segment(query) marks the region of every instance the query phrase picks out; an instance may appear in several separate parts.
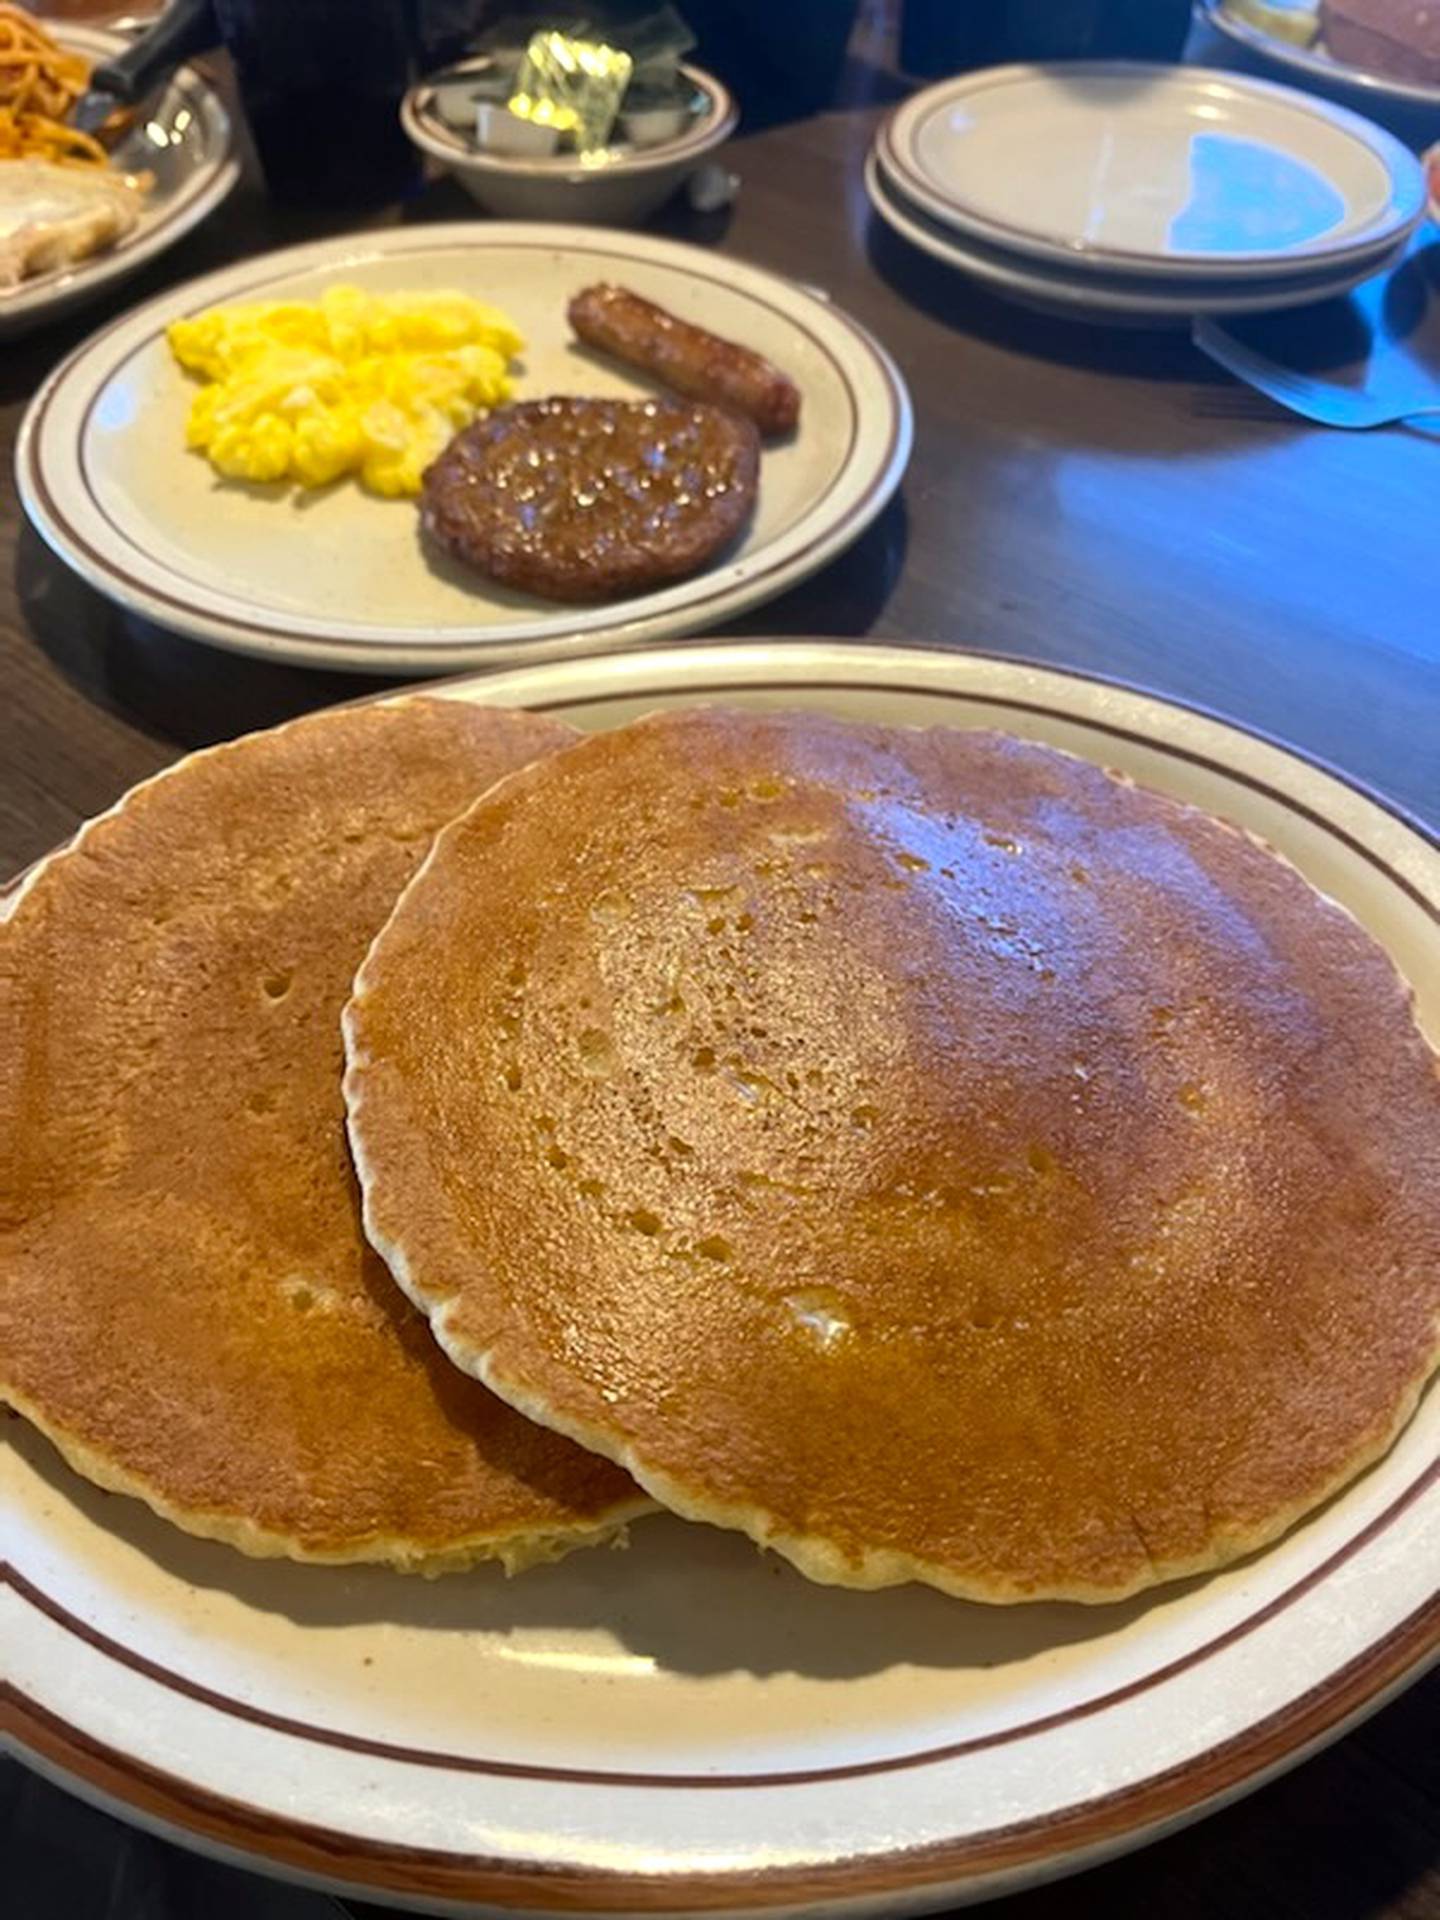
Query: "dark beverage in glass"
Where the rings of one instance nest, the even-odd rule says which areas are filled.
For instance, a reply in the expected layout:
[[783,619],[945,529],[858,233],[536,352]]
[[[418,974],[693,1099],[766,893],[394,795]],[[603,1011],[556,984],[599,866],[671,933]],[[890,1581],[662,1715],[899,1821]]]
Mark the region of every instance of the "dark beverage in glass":
[[907,73],[934,77],[1007,62],[1088,59],[1179,60],[1191,21],[1191,0],[903,0],[900,40],[900,64]]
[[357,207],[381,204],[417,189],[421,178],[419,157],[399,123],[399,105],[415,66],[411,7],[406,0],[214,0],[221,36],[235,63],[243,102],[268,188],[276,199],[298,203]]

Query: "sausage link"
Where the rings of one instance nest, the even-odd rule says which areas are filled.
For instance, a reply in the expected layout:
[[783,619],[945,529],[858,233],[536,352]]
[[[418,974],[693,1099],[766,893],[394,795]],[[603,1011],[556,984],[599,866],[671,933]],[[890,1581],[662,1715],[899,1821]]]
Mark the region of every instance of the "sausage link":
[[799,420],[800,394],[794,383],[762,356],[681,320],[643,298],[617,286],[601,284],[580,291],[568,304],[569,321],[582,341],[651,374],[678,393],[720,404],[753,420],[767,437],[790,432]]

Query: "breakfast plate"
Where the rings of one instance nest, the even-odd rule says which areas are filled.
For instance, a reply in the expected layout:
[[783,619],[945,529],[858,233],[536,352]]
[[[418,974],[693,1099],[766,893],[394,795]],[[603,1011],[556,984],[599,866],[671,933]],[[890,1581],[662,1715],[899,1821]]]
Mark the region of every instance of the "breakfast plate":
[[[235,650],[316,665],[394,673],[511,664],[552,655],[630,646],[717,624],[803,580],[855,540],[895,491],[909,456],[912,429],[909,396],[889,356],[863,328],[819,295],[761,269],[674,241],[577,227],[489,222],[399,229],[320,242],[253,259],[167,292],[103,329],[60,366],[32,401],[17,444],[17,477],[25,509],[51,547],[89,582],[131,612],[190,637]],[[592,606],[558,605],[507,592],[421,547],[414,501],[373,498],[349,482],[304,495],[219,481],[183,441],[192,391],[165,344],[168,323],[227,301],[311,297],[340,281],[374,291],[458,289],[493,303],[513,318],[528,343],[515,384],[519,400],[561,393],[633,397],[654,392],[641,377],[579,348],[565,322],[567,299],[595,281],[614,281],[769,358],[801,388],[800,428],[763,453],[757,514],[745,535],[705,571],[660,590]]]
[[[189,66],[176,70],[143,122],[134,125],[113,150],[118,170],[155,175],[137,226],[109,250],[28,279],[0,293],[0,339],[8,339],[55,319],[106,291],[182,238],[226,199],[241,172],[230,117],[215,88]],[[97,62],[124,49],[126,36],[66,23],[50,23],[61,43]]]
[[1440,110],[1440,86],[1403,80],[1342,61],[1330,53],[1321,41],[1304,48],[1244,18],[1226,6],[1223,0],[1199,0],[1201,14],[1208,24],[1251,53],[1305,83],[1343,90],[1375,109],[1387,104]]
[[[136,1502],[96,1492],[18,1418],[0,1426],[0,1628],[14,1691],[5,1735],[28,1761],[110,1810],[232,1860],[348,1893],[457,1914],[514,1906],[534,1911],[913,1911],[975,1900],[1086,1865],[1155,1837],[1258,1785],[1382,1704],[1440,1653],[1440,1393],[1432,1387],[1391,1453],[1272,1548],[1221,1571],[1111,1606],[976,1606],[913,1587],[865,1593],[814,1586],[734,1536],[656,1516],[636,1521],[627,1553],[585,1552],[507,1583],[490,1570],[428,1582],[378,1570],[257,1561],[170,1529]],[[706,644],[554,662],[443,686],[445,697],[543,709],[591,730],[696,700],[809,707],[885,723],[998,726],[1090,757],[1258,833],[1363,922],[1415,987],[1422,1026],[1440,1041],[1440,841],[1339,777],[1242,730],[1162,700],[1069,672],[970,655],[817,641]]]
[[[912,95],[892,111],[876,141],[885,173],[912,203],[959,235],[1074,271],[1123,271],[1165,280],[1205,275],[1273,277],[1370,260],[1404,239],[1423,214],[1424,185],[1416,159],[1392,136],[1359,116],[1289,87],[1224,72],[1117,61],[1001,66],[943,81]],[[1025,162],[1037,152],[1047,156],[1043,170]]]

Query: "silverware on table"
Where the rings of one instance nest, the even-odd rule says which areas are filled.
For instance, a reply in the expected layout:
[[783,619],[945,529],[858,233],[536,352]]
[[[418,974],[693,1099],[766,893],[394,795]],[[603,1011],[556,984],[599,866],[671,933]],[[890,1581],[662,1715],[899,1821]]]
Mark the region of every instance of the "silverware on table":
[[1415,380],[1413,368],[1407,368],[1404,383],[1387,389],[1383,383],[1351,388],[1283,365],[1244,342],[1220,322],[1201,317],[1193,323],[1192,337],[1199,348],[1234,375],[1285,407],[1319,424],[1348,429],[1374,428],[1440,414],[1440,382]]
[[118,108],[134,106],[156,88],[189,56],[218,44],[220,36],[211,0],[172,0],[166,11],[125,50],[93,69],[88,89],[75,104],[69,119],[82,132],[95,133]]

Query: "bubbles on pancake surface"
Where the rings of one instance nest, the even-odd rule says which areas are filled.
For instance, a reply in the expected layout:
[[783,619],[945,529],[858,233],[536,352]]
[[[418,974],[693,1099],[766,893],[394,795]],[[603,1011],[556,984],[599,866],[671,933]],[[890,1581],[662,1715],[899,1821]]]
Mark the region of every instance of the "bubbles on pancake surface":
[[604,1028],[590,1027],[580,1033],[577,1045],[582,1067],[586,1074],[596,1078],[608,1078],[616,1071],[618,1063],[612,1035]]
[[298,1275],[290,1275],[279,1282],[279,1291],[297,1313],[308,1314],[317,1310],[332,1310],[343,1304],[342,1297],[335,1289],[321,1282]]
[[797,1327],[803,1330],[823,1351],[831,1348],[853,1330],[841,1296],[834,1288],[812,1287],[787,1295],[784,1304]]

